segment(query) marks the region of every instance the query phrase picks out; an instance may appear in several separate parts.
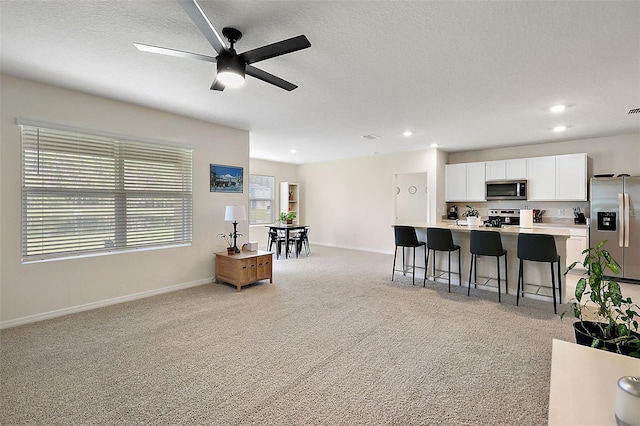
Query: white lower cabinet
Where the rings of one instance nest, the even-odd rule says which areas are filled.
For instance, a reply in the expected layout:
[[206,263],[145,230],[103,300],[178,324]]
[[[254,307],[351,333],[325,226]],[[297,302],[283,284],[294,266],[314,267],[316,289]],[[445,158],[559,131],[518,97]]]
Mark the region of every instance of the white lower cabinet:
[[585,271],[581,264],[584,259],[582,251],[588,248],[588,228],[570,228],[570,236],[566,242],[566,267],[570,266],[574,262],[581,262],[572,271],[581,274]]

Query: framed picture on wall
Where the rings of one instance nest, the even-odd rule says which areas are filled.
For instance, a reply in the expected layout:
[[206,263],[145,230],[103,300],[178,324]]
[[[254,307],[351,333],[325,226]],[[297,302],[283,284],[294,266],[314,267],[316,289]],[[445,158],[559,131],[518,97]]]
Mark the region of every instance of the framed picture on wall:
[[210,192],[239,193],[243,193],[243,167],[228,166],[224,165],[210,164]]

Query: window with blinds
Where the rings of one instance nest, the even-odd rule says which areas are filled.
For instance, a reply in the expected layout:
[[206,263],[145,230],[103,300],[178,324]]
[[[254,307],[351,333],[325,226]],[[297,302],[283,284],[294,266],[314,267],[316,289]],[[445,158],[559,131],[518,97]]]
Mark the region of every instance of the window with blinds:
[[144,248],[188,244],[192,242],[192,149],[26,125],[22,125],[22,260],[29,261]]
[[249,186],[249,214],[250,224],[270,224],[274,223],[274,208],[275,194],[274,190],[275,184],[275,178],[271,176],[255,175],[250,175]]

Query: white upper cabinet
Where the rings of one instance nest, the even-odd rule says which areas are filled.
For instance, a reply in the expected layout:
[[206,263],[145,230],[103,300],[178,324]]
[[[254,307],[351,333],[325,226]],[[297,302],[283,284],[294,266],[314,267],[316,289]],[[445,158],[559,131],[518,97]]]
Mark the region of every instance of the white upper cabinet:
[[466,185],[467,183],[466,164],[453,164],[445,166],[445,187],[446,201],[464,201],[466,198]]
[[522,158],[520,159],[516,159],[506,160],[506,179],[527,179],[527,158]]
[[445,166],[446,179],[445,184],[446,201],[458,202],[459,201],[485,201],[485,162],[476,162],[472,163],[451,164]]
[[502,180],[506,179],[506,160],[498,160],[496,161],[489,161],[485,163],[486,181],[494,180]]
[[485,162],[476,162],[474,163],[467,163],[467,174],[466,179],[467,183],[466,186],[467,188],[466,201],[485,201]]
[[587,201],[587,153],[581,153],[564,155],[528,158],[528,200],[538,201],[542,200],[571,201]]
[[556,156],[549,156],[547,157],[536,157],[527,159],[528,179],[528,195],[527,199],[531,201],[541,201],[556,200]]
[[515,159],[503,160],[489,161],[485,163],[486,177],[486,181],[497,180],[527,179],[527,160],[523,158],[521,159]]
[[527,179],[527,199],[531,201],[587,201],[587,154],[583,153],[562,155],[502,160],[484,162],[464,163],[446,165],[446,180],[445,185],[446,201],[450,202],[471,201],[485,201],[485,181]]
[[578,154],[560,155],[556,156],[556,199],[560,200],[579,201],[587,201],[587,154]]

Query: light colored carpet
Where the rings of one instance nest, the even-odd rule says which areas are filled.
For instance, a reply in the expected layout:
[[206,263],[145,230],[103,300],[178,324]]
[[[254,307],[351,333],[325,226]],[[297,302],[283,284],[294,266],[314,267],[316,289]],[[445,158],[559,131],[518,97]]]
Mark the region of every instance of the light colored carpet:
[[573,341],[571,322],[554,314],[551,303],[526,299],[517,308],[513,296],[505,296],[499,305],[496,294],[472,289],[471,298],[457,284],[450,295],[443,283],[411,286],[411,277],[396,273],[396,281],[391,282],[392,256],[315,246],[311,257],[274,261],[274,285],[264,281],[238,292],[229,285],[212,284],[1,331],[1,421],[3,425],[217,424],[307,424],[546,425],[547,418],[552,338]]

